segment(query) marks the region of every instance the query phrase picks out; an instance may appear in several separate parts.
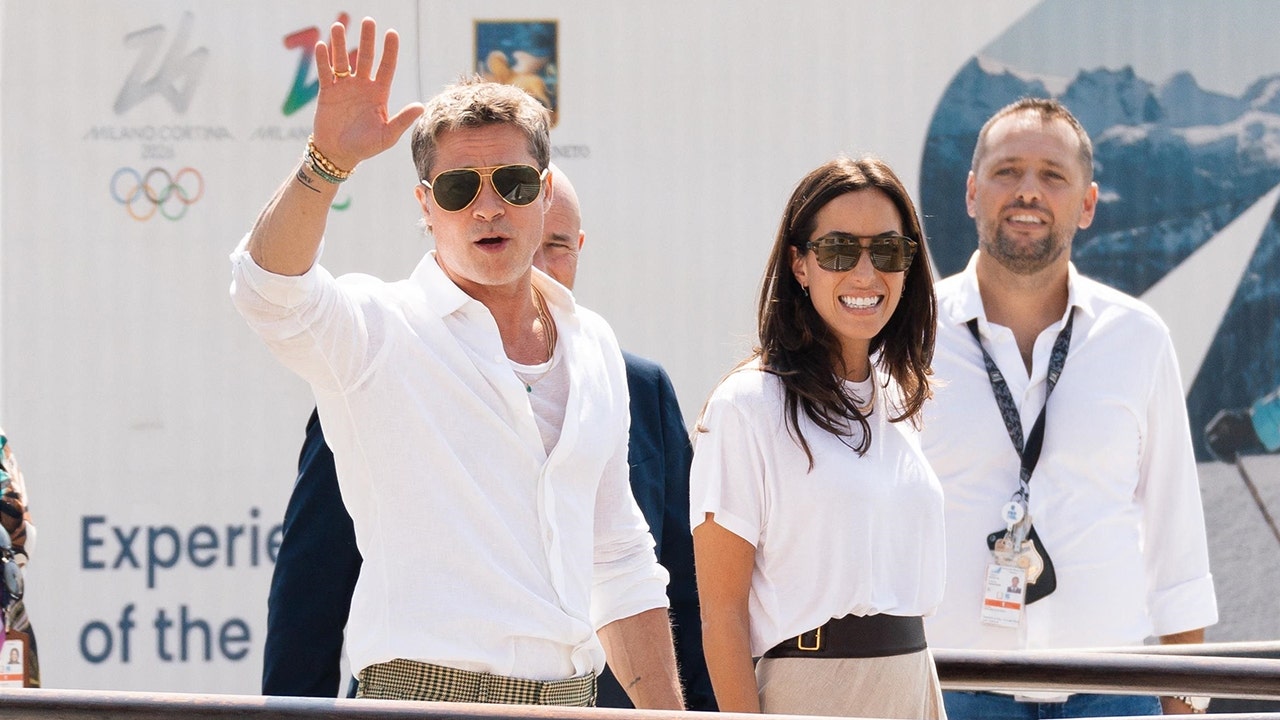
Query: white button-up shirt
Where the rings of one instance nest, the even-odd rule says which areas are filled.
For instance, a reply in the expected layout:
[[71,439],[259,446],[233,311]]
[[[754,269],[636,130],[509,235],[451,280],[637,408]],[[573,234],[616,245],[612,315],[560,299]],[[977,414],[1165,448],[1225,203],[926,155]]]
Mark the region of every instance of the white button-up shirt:
[[390,284],[362,274],[335,279],[318,264],[298,278],[271,274],[254,263],[243,243],[232,255],[232,297],[239,311],[280,360],[312,385],[363,560],[347,627],[347,650],[353,671],[400,657],[470,670],[542,680],[556,680],[602,670],[604,655],[594,630],[612,621],[666,605],[666,572],[656,563],[652,539],[627,483],[628,398],[623,361],[611,329],[600,317],[578,306],[565,289],[535,269],[533,282],[546,298],[560,334],[556,351],[567,363],[571,384],[559,443],[547,454],[524,384],[515,376],[490,311],[451,282],[429,252],[408,279]]
[[992,557],[985,537],[1003,526],[1000,510],[1018,487],[1020,461],[998,409],[979,348],[965,322],[977,317],[983,344],[1000,369],[1019,409],[1025,438],[1045,402],[1045,384],[1051,347],[1067,319],[1065,315],[1036,338],[1029,378],[1012,332],[986,320],[977,284],[975,256],[965,271],[937,284],[939,319],[935,359],[935,398],[927,404],[922,445],[943,486],[946,501],[947,583],[939,613],[925,622],[931,646],[973,649],[1052,649],[1140,644],[1145,638],[1201,628],[1217,622],[1216,600],[1209,568],[1203,512],[1180,375],[1168,329],[1148,305],[1069,270],[1069,308],[1075,308],[1073,335],[1063,372],[1048,402],[1043,450],[1030,483],[1030,515],[1057,572],[1057,591],[1027,607],[1020,628],[991,627],[980,622],[985,570]]

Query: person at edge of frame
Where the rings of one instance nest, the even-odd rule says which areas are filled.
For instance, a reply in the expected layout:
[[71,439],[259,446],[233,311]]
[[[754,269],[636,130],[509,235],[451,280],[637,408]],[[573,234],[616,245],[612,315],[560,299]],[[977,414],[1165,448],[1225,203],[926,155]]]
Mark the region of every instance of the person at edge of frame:
[[1280,387],[1259,398],[1249,408],[1230,408],[1219,410],[1207,425],[1205,431],[1206,446],[1217,459],[1226,462],[1235,462],[1238,456],[1265,453],[1274,453],[1280,451]]
[[24,687],[41,687],[39,656],[35,634],[26,608],[23,575],[35,544],[36,532],[30,513],[30,500],[25,483],[25,479],[5,430],[0,428],[0,531],[5,534],[0,539],[0,571],[4,576],[0,582],[0,625],[3,629],[0,639],[8,647],[11,656],[16,653],[20,661]]

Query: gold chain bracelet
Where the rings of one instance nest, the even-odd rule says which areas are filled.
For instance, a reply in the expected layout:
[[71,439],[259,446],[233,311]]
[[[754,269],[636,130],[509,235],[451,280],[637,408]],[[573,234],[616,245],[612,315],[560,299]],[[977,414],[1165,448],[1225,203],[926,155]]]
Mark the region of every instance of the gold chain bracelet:
[[308,137],[307,150],[307,156],[315,169],[321,171],[323,175],[326,175],[341,181],[348,179],[352,174],[354,170],[344,170],[338,167],[323,154],[314,144],[314,135]]

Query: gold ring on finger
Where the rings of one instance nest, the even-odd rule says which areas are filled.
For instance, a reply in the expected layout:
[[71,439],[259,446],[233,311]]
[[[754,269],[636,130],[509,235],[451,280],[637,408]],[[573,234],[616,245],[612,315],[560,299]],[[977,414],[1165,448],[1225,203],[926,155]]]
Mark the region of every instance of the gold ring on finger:
[[351,76],[353,74],[351,70],[349,69],[340,72],[335,70],[333,73],[334,78],[343,78]]

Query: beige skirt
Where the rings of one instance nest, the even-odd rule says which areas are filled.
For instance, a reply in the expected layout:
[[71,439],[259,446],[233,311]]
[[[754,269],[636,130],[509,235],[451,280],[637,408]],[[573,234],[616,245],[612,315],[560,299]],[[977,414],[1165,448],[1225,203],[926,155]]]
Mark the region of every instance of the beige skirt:
[[847,717],[946,720],[939,680],[931,654],[927,649],[916,653],[889,657],[832,659],[804,658],[761,658],[756,667],[762,713],[777,714],[841,716]]

